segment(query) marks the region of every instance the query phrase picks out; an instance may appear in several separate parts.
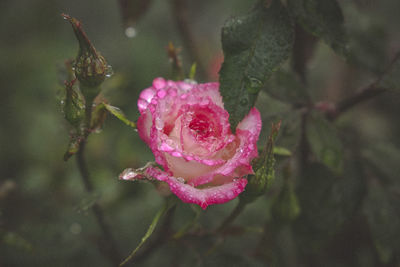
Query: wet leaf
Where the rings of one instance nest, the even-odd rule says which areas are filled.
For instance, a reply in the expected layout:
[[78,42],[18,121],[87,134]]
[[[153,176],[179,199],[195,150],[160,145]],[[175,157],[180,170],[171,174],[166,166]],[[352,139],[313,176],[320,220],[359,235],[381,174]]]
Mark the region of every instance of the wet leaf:
[[318,160],[330,168],[330,169],[339,174],[342,173],[343,167],[343,146],[341,141],[338,136],[337,131],[333,124],[328,121],[319,114],[314,113],[307,119],[306,133],[309,144],[313,153]]
[[275,0],[268,6],[265,1],[259,1],[253,9],[248,13],[240,17],[230,19],[225,24],[222,30],[222,45],[224,53],[224,60],[220,72],[220,90],[226,108],[231,116],[229,118],[233,132],[236,126],[254,105],[260,90],[264,85],[269,76],[289,57],[293,45],[294,37],[294,29],[293,22],[287,11],[280,1]]
[[341,8],[336,0],[288,0],[287,2],[289,10],[293,13],[298,23],[302,25],[305,30],[318,37],[320,37],[336,52],[341,55],[346,55],[347,51],[346,47],[347,43],[347,39],[344,27],[344,20]]

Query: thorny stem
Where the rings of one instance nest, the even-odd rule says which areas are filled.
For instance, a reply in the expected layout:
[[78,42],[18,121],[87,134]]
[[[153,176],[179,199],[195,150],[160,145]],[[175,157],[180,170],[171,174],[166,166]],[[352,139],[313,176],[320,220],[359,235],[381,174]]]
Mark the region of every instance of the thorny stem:
[[[120,254],[115,241],[111,233],[110,228],[106,222],[105,222],[103,210],[97,202],[92,207],[93,212],[95,216],[97,222],[102,232],[103,236],[103,243],[100,247],[104,247],[106,255],[113,264],[117,265],[121,258]],[[90,180],[90,176],[84,155],[86,144],[86,140],[90,132],[89,132],[91,117],[91,103],[86,104],[86,116],[85,123],[86,121],[84,137],[80,144],[79,149],[77,153],[76,158],[77,163],[81,178],[85,188],[86,192],[91,193],[94,191],[94,186]]]
[[203,64],[201,55],[189,25],[190,25],[190,21],[188,11],[187,0],[171,0],[171,6],[173,14],[173,18],[175,18],[176,24],[179,32],[181,36],[183,42],[191,58],[191,60],[197,64],[197,69],[200,77],[206,77],[207,72]]

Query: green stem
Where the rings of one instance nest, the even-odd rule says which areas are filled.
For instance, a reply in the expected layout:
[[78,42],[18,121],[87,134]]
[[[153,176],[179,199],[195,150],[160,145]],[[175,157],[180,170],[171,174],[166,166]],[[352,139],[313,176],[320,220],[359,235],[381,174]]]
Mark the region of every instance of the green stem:
[[[167,199],[164,204],[162,208],[158,211],[148,229],[146,233],[139,244],[130,254],[124,261],[119,264],[120,267],[125,265],[134,258],[139,250],[153,233],[158,223],[164,214],[166,214],[169,210],[174,211],[175,204],[171,204],[171,200]],[[169,220],[164,221],[167,224],[169,224],[173,212],[169,213],[171,216],[168,216]],[[159,241],[153,245],[156,246],[157,244],[161,244],[162,240],[157,240]],[[168,229],[163,229],[167,232],[168,232]]]
[[[119,251],[118,251],[116,243],[111,233],[110,229],[108,225],[104,219],[104,215],[103,211],[98,203],[95,203],[92,207],[93,212],[95,216],[97,222],[102,232],[104,242],[103,246],[105,247],[107,252],[107,256],[112,263],[116,265],[118,264],[121,258]],[[85,192],[91,193],[95,190],[90,180],[90,177],[86,162],[84,157],[84,153],[86,144],[85,138],[80,144],[80,148],[76,155],[77,163],[81,178],[85,188]]]

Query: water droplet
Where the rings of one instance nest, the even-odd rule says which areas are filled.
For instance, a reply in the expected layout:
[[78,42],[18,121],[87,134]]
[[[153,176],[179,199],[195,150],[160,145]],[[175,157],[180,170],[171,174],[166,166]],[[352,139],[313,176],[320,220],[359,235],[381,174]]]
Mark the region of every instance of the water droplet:
[[156,118],[155,121],[155,126],[157,130],[162,130],[164,126],[164,125],[163,121],[159,118]]
[[181,183],[185,183],[185,179],[181,177],[176,178],[177,180],[178,181]]
[[157,92],[157,96],[162,99],[163,98],[167,95],[167,92],[164,90],[162,89]]
[[106,70],[106,74],[104,75],[108,78],[110,78],[114,73],[111,65],[107,65]]
[[137,34],[137,32],[135,28],[130,26],[129,28],[128,26],[125,30],[125,35],[129,38],[134,38]]
[[246,82],[246,88],[249,93],[254,93],[254,94],[259,92],[262,86],[262,81],[254,77],[247,77]]

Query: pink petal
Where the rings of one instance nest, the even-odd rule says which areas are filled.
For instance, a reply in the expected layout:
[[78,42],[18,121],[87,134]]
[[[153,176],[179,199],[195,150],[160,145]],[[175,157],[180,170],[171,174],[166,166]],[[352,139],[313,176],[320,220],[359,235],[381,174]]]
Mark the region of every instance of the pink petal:
[[169,186],[171,191],[177,196],[185,203],[191,203],[199,205],[201,208],[206,209],[208,205],[216,204],[220,204],[225,203],[237,197],[244,189],[247,184],[247,179],[242,178],[233,180],[232,182],[217,186],[201,189],[196,188],[190,185],[183,183],[183,181],[178,178],[173,177],[157,168],[153,167],[148,167],[146,170],[146,174],[157,179],[157,180],[166,182]]

